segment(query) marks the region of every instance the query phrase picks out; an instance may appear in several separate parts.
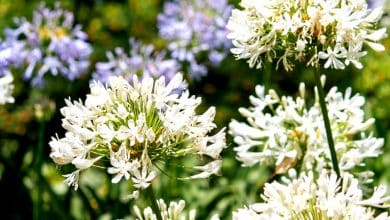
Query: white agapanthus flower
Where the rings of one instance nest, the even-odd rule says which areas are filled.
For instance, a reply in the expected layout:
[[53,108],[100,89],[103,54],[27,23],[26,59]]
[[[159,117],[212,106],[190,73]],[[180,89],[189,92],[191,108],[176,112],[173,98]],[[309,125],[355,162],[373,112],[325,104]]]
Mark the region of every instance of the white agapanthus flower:
[[5,71],[5,73],[1,76],[0,77],[0,105],[2,105],[8,103],[14,103],[14,98],[12,95],[12,94],[14,87],[13,82],[13,78],[12,74],[7,71]]
[[[185,209],[185,201],[181,200],[177,202],[170,202],[168,207],[166,203],[165,203],[163,199],[160,199],[156,201],[161,214],[162,220],[195,220],[196,215],[196,211],[197,210],[193,209],[188,212],[185,212],[184,207]],[[134,210],[137,217],[136,220],[157,220],[157,216],[156,215],[150,207],[145,208],[142,213],[138,206],[134,206]],[[210,220],[219,220],[219,219],[218,215],[213,215]]]
[[307,219],[314,220],[322,220],[329,219],[340,220],[344,219],[355,220],[388,220],[390,218],[387,212],[377,213],[373,207],[378,208],[384,208],[389,206],[386,203],[390,202],[390,197],[386,196],[386,188],[382,185],[374,189],[373,194],[368,198],[363,198],[363,192],[359,187],[359,181],[349,174],[344,174],[342,180],[342,185],[335,174],[328,175],[326,172],[322,172],[316,180],[311,173],[303,175],[298,179],[294,179],[286,183],[280,183],[276,181],[265,184],[264,191],[262,198],[265,202],[252,204],[243,208],[241,208],[233,212],[233,220],[267,220],[271,219],[280,220],[303,220]]
[[[301,171],[308,170],[320,171],[331,167],[331,159],[322,116],[317,96],[314,105],[309,106],[305,98],[305,87],[303,82],[300,87],[300,94],[295,100],[289,96],[279,97],[273,89],[266,94],[263,86],[256,86],[256,96],[250,96],[250,100],[253,106],[249,108],[239,108],[240,113],[247,118],[247,123],[234,120],[229,124],[229,133],[234,136],[234,141],[238,146],[233,149],[237,152],[237,159],[241,161],[244,166],[251,166],[257,163],[275,166],[275,174],[285,173],[291,167],[299,167]],[[363,106],[365,101],[364,97],[357,94],[352,96],[350,87],[344,94],[333,87],[326,96],[329,117],[335,143],[335,148],[341,171],[351,171],[354,167],[364,165],[364,159],[378,156],[384,143],[384,139],[374,137],[371,133],[367,133],[368,128],[374,123],[374,119],[364,120]]]
[[[195,220],[196,212],[196,210],[190,210],[188,213],[184,211],[185,205],[185,201],[181,200],[177,202],[170,202],[168,207],[167,204],[162,199],[158,199],[160,200],[157,200],[158,207],[161,213],[162,220]],[[142,213],[138,206],[134,206],[134,211],[137,217],[136,219],[139,220],[157,220],[157,216],[156,215],[150,207],[145,208]]]
[[176,90],[184,83],[181,74],[177,74],[167,85],[163,76],[156,81],[151,78],[139,79],[135,76],[131,84],[121,77],[111,77],[107,87],[96,81],[90,85],[91,91],[84,102],[66,100],[66,106],[60,110],[64,117],[62,125],[67,131],[64,138],[53,137],[50,143],[51,151],[50,156],[57,165],[73,164],[76,169],[73,173],[65,175],[67,184],[77,187],[80,172],[92,166],[107,168],[107,172],[113,175],[112,182],[117,183],[123,179],[132,181],[134,188],[143,189],[148,187],[157,174],[152,168],[154,162],[188,155],[201,156],[200,161],[206,161],[206,164],[194,167],[197,173],[187,178],[206,178],[219,172],[221,165],[220,153],[226,145],[225,140],[224,129],[214,135],[208,135],[216,126],[213,122],[215,111],[214,107],[209,108],[203,115],[197,115],[195,111],[202,99],[189,95],[188,89],[179,96]]
[[261,68],[264,61],[277,60],[277,68],[281,63],[285,70],[289,71],[293,69],[293,61],[298,60],[305,62],[309,65],[318,66],[324,61],[324,68],[344,69],[351,62],[356,68],[363,68],[359,59],[367,53],[362,49],[364,44],[377,51],[384,51],[384,46],[377,42],[386,37],[386,28],[377,29],[377,24],[382,14],[382,8],[369,9],[365,0],[260,0],[241,0],[241,9],[234,9],[227,25],[229,31],[228,38],[232,40],[234,47],[231,51],[238,59],[248,59],[249,67]]

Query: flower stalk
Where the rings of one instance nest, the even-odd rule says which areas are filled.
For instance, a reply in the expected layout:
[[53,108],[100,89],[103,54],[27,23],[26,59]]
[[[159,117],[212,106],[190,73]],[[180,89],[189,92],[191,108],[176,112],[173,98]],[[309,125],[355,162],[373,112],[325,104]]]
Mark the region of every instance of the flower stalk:
[[325,95],[323,87],[321,83],[320,74],[318,69],[317,68],[314,72],[317,88],[319,99],[320,106],[323,118],[325,130],[326,130],[326,134],[332,162],[333,168],[339,179],[340,177],[340,172],[337,157],[332,133],[329,119],[328,112],[325,102]]
[[41,218],[42,212],[42,183],[42,173],[41,175],[42,159],[43,149],[45,134],[45,122],[41,121],[39,125],[39,130],[38,143],[36,148],[36,152],[35,159],[36,157],[35,164],[35,171],[37,184],[36,185],[36,199],[34,203],[33,215],[33,219],[37,220]]
[[157,216],[157,220],[162,220],[162,217],[161,212],[158,206],[156,198],[152,186],[150,186],[146,188],[145,191],[150,200],[151,204],[151,207],[153,211],[156,215]]

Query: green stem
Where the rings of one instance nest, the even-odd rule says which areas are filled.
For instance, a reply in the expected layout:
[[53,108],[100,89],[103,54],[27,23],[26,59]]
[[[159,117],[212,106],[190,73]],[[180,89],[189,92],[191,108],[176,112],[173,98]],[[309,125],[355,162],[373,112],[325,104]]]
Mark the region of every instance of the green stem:
[[330,123],[328,115],[328,111],[325,102],[325,97],[324,90],[321,84],[320,74],[318,69],[314,70],[316,84],[319,97],[319,100],[322,114],[325,128],[326,132],[327,139],[332,161],[333,168],[339,179],[340,177],[340,172],[338,164],[336,152],[333,139],[333,135],[332,135]]
[[156,200],[155,195],[151,184],[150,186],[145,189],[145,191],[150,200],[151,204],[151,207],[153,211],[156,215],[157,216],[157,220],[162,220],[162,216]]
[[119,184],[111,184],[114,195],[114,200],[116,201],[113,208],[114,208],[113,213],[114,211],[113,215],[114,213],[114,218],[117,219],[119,218],[120,202],[119,204],[120,199],[119,201],[120,193],[120,189]]
[[39,122],[38,141],[36,148],[35,159],[35,164],[36,184],[36,192],[33,213],[33,219],[37,219],[35,220],[41,219],[42,211],[42,181],[41,169],[42,165],[42,160],[43,148],[45,136],[45,122]]

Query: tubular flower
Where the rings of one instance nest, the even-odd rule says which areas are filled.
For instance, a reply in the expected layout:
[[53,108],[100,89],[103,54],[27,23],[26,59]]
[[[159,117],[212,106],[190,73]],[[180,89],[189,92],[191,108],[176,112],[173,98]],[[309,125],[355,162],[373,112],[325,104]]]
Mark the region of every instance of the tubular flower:
[[241,0],[241,9],[234,9],[226,27],[229,31],[227,37],[232,40],[234,47],[231,51],[238,59],[247,59],[250,67],[262,68],[264,61],[277,60],[277,69],[281,64],[287,72],[294,68],[293,61],[299,60],[313,66],[324,65],[325,68],[343,69],[351,63],[359,69],[363,67],[359,59],[367,53],[363,49],[364,44],[377,51],[384,51],[384,46],[377,42],[387,36],[385,28],[377,29],[377,24],[382,14],[382,7],[369,9],[365,0],[336,0],[332,1],[324,0],[266,0],[262,1],[252,0]]
[[33,14],[33,18],[31,22],[23,18],[16,18],[15,22],[17,26],[14,30],[10,28],[5,30],[6,38],[6,43],[15,51],[17,51],[18,57],[13,64],[16,67],[25,69],[24,77],[27,81],[31,79],[32,84],[36,86],[42,86],[44,75],[49,72],[53,75],[60,75],[72,81],[86,71],[89,65],[89,56],[92,51],[90,44],[86,42],[88,36],[81,29],[79,25],[74,26],[74,18],[72,13],[61,9],[57,3],[54,10],[45,7],[42,3],[39,8]]
[[187,89],[179,95],[174,91],[184,83],[181,74],[177,74],[167,85],[163,76],[156,80],[146,77],[141,80],[134,76],[131,84],[122,77],[110,77],[106,88],[101,82],[95,82],[90,85],[91,91],[84,102],[66,100],[67,105],[60,110],[64,117],[62,126],[67,130],[64,138],[53,137],[50,143],[51,151],[50,156],[57,165],[73,164],[77,170],[66,176],[68,184],[77,187],[79,172],[99,163],[98,167],[107,167],[107,172],[113,175],[112,182],[117,183],[123,179],[131,181],[136,189],[146,189],[157,174],[151,167],[156,162],[179,157],[199,155],[206,165],[193,167],[202,172],[188,178],[205,178],[218,172],[221,166],[220,159],[220,154],[225,145],[224,129],[212,136],[207,135],[217,126],[213,123],[215,112],[215,107],[209,108],[203,115],[197,115],[194,110],[201,104],[201,99],[190,95]]
[[[188,66],[188,71],[191,77],[198,79],[207,73],[207,69],[206,65],[210,65],[217,66],[226,56],[231,45],[230,41],[226,39],[227,31],[225,27],[227,20],[232,8],[225,0],[207,0],[203,1],[189,0],[174,0],[171,2],[166,2],[164,5],[163,13],[159,14],[158,19],[158,26],[160,36],[169,42],[168,48],[171,53],[172,57],[182,62]],[[201,57],[205,57],[203,60]]]
[[385,203],[389,202],[390,198],[385,196],[386,188],[382,185],[376,188],[370,198],[363,198],[363,192],[359,187],[359,182],[349,174],[344,174],[342,180],[342,185],[335,174],[328,175],[326,172],[322,172],[316,180],[311,173],[303,175],[298,179],[294,179],[286,183],[280,183],[276,181],[265,184],[264,191],[262,195],[263,203],[256,203],[233,212],[233,220],[239,220],[243,219],[248,220],[276,219],[281,220],[302,220],[306,219],[317,220],[333,219],[338,220],[346,219],[357,220],[386,220],[390,219],[387,212],[383,212],[377,215],[373,207],[378,208],[389,207]]
[[[298,166],[302,170],[315,170],[319,172],[323,169],[331,167],[330,153],[327,144],[326,135],[318,99],[317,97],[313,106],[308,106],[305,99],[305,87],[303,82],[300,87],[300,95],[295,100],[288,96],[279,97],[274,90],[270,90],[266,95],[263,87],[259,85],[256,88],[256,96],[251,96],[250,100],[253,106],[249,108],[239,108],[240,113],[247,118],[247,123],[234,120],[229,124],[229,132],[234,136],[234,141],[238,146],[234,149],[237,153],[237,159],[241,161],[244,166],[251,166],[257,163],[270,164],[274,165],[276,174],[284,173],[290,168]],[[329,117],[335,143],[335,148],[341,171],[350,171],[357,166],[363,166],[365,158],[378,156],[384,143],[384,139],[375,137],[366,131],[374,122],[373,117],[365,121],[363,107],[365,98],[357,94],[353,96],[349,87],[344,94],[337,91],[337,87],[333,87],[326,96],[326,101],[329,111]]]

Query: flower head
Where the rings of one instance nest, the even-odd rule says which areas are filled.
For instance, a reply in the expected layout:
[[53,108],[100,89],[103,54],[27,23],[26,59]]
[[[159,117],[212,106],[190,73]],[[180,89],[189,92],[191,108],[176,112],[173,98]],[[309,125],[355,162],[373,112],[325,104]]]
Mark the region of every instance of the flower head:
[[[231,6],[228,5],[226,0],[208,0],[204,1],[186,0],[174,0],[173,2],[165,2],[163,12],[158,17],[158,26],[160,36],[169,41],[168,48],[171,52],[172,57],[188,64],[190,76],[194,78],[198,78],[208,73],[205,64],[218,65],[224,58],[227,54],[227,51],[230,47],[230,42],[226,38],[227,31],[225,27],[228,17],[231,11]],[[200,57],[207,57],[202,61]]]
[[103,83],[107,83],[110,76],[121,76],[130,82],[135,74],[140,77],[151,77],[157,79],[163,75],[168,83],[180,69],[180,67],[176,60],[165,58],[165,52],[155,52],[153,45],[144,45],[134,39],[130,39],[129,42],[131,50],[128,56],[122,48],[116,48],[114,52],[107,52],[108,62],[100,62],[96,64],[96,71],[93,75],[94,79],[101,81]]
[[324,61],[324,68],[342,69],[351,62],[356,68],[363,68],[359,59],[367,53],[363,49],[364,43],[376,51],[384,51],[384,46],[377,42],[386,37],[386,28],[376,29],[377,24],[382,14],[382,7],[369,9],[365,0],[336,0],[332,1],[324,0],[266,0],[262,1],[250,0],[241,0],[241,9],[234,9],[226,27],[229,31],[227,37],[232,40],[234,47],[231,51],[238,59],[248,59],[249,66],[261,68],[266,60],[277,60],[277,68],[281,63],[285,70],[289,71],[293,69],[293,61],[298,60],[305,62],[309,65],[318,66]]
[[213,174],[217,174],[221,166],[220,159],[220,154],[225,145],[224,130],[212,136],[207,135],[217,126],[213,123],[215,111],[213,107],[201,115],[197,115],[195,111],[201,100],[189,94],[187,89],[180,95],[173,92],[184,83],[181,74],[176,74],[167,85],[163,76],[156,80],[146,77],[141,80],[134,76],[131,84],[122,77],[110,77],[106,88],[101,82],[95,82],[90,85],[91,91],[84,102],[66,100],[67,105],[60,110],[64,117],[62,126],[67,130],[64,138],[55,138],[49,143],[52,151],[50,155],[54,162],[60,165],[73,164],[77,170],[68,177],[68,184],[77,187],[79,172],[99,163],[99,167],[108,167],[107,172],[113,175],[112,183],[117,183],[123,179],[132,181],[134,188],[144,189],[148,187],[157,174],[153,169],[152,165],[158,161],[185,156],[202,156],[202,161],[206,160],[207,164],[203,166],[195,166],[194,170],[200,170],[201,174],[196,174],[188,178],[206,178]]
[[72,13],[61,9],[57,3],[54,10],[45,7],[42,3],[39,8],[34,12],[32,22],[28,21],[24,18],[16,18],[15,22],[17,26],[15,29],[6,29],[5,33],[7,38],[6,42],[12,49],[17,51],[18,58],[13,62],[13,66],[25,68],[24,77],[27,80],[31,79],[33,85],[42,85],[44,75],[49,72],[53,75],[61,75],[70,80],[74,80],[87,70],[89,63],[88,59],[92,50],[90,45],[86,42],[87,36],[81,29],[80,25],[74,26],[74,18]]
[[[276,174],[284,173],[290,168],[300,163],[303,170],[315,170],[319,172],[323,169],[331,167],[330,153],[327,144],[326,135],[318,98],[311,107],[306,102],[303,82],[300,89],[300,96],[294,99],[288,96],[279,97],[272,89],[266,94],[263,87],[259,85],[256,88],[256,96],[249,97],[253,107],[239,109],[240,113],[247,118],[248,124],[234,120],[230,123],[230,133],[234,136],[234,140],[238,145],[235,149],[238,158],[245,166],[251,166],[257,163],[274,164]],[[326,96],[326,101],[329,111],[329,117],[335,143],[335,148],[341,171],[351,171],[354,167],[364,165],[364,159],[378,156],[384,143],[383,139],[374,137],[366,131],[375,121],[371,118],[365,121],[363,107],[365,98],[357,94],[353,96],[349,87],[344,94],[333,87]]]
[[262,197],[264,202],[250,205],[233,212],[233,220],[244,219],[252,220],[257,219],[311,219],[315,220],[328,219],[336,219],[334,220],[349,219],[353,220],[362,219],[366,220],[373,219],[390,219],[387,212],[382,212],[378,216],[372,207],[388,207],[384,204],[389,202],[390,197],[385,196],[386,188],[382,185],[376,188],[370,198],[366,199],[363,196],[363,192],[359,187],[359,181],[348,174],[344,174],[341,185],[337,177],[333,172],[330,176],[326,172],[322,172],[316,180],[311,173],[303,175],[298,179],[294,179],[286,183],[280,183],[276,181],[265,184],[264,191]]

